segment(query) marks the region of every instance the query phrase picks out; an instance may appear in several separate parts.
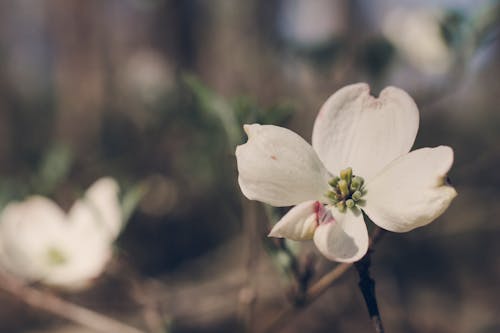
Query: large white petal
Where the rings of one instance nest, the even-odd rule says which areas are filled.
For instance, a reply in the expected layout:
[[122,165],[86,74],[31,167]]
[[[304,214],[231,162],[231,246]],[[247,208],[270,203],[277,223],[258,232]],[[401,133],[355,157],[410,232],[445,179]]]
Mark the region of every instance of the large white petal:
[[120,205],[118,197],[119,187],[114,179],[106,177],[98,180],[87,190],[83,198],[75,202],[68,215],[69,220],[76,228],[87,229],[94,233],[96,229],[108,234],[111,239],[114,239],[120,232],[123,225]]
[[318,222],[318,217],[324,210],[323,205],[317,201],[307,201],[295,206],[282,217],[278,223],[276,223],[269,234],[270,237],[287,238],[293,240],[308,240],[312,239]]
[[341,262],[354,262],[362,258],[367,252],[369,244],[368,232],[361,212],[358,208],[353,210],[349,209],[344,213],[339,212],[336,208],[332,208],[332,213],[334,218],[327,222],[319,225],[314,234],[314,241],[319,251],[326,257],[331,260]]
[[66,243],[60,244],[60,249],[65,257],[66,261],[58,265],[52,265],[47,273],[42,279],[45,284],[74,290],[83,288],[89,286],[93,279],[98,277],[105,268],[113,253],[111,243],[107,242],[103,239],[98,237],[87,238],[83,235],[73,234],[74,235],[67,235]]
[[430,223],[445,211],[457,193],[454,188],[446,184],[446,176],[453,163],[453,150],[445,145],[434,148],[426,148],[415,150],[391,163],[386,169],[372,180],[366,184],[365,207],[363,208],[372,221],[382,228],[395,232],[405,232]]
[[370,179],[396,158],[406,153],[411,149],[417,133],[419,122],[418,109],[412,98],[403,90],[393,87],[386,87],[377,98],[370,95],[369,85],[362,83],[347,86],[339,90],[330,97],[322,107],[315,121],[312,139],[312,144],[327,169],[334,174],[347,167],[352,167],[354,174]]
[[52,201],[43,197],[37,196],[33,196],[22,202],[14,202],[7,205],[2,212],[0,219],[0,236],[1,240],[0,263],[4,268],[21,277],[32,280],[41,278],[46,272],[47,265],[45,260],[48,249],[59,243],[64,236],[68,229],[68,225],[66,224],[64,212]]
[[329,187],[328,184],[329,174],[310,145],[296,133],[282,127],[267,125],[252,124],[243,126],[248,136],[248,142],[237,147],[236,153],[239,175],[239,184],[243,193],[247,198],[264,202],[274,206],[288,206],[295,205],[308,200],[321,200]]
[[[69,221],[63,211],[52,201],[44,197],[34,196],[22,202],[11,203],[3,210],[0,219],[0,264],[6,269],[17,276],[30,280],[37,280],[49,285],[74,289],[84,287],[102,272],[112,255],[112,244],[113,238],[108,224],[100,222],[94,211],[97,208],[90,208],[89,203],[82,199],[77,202],[72,209],[73,215],[73,220]],[[108,203],[112,188],[112,183],[104,179],[97,182],[87,191],[86,196],[92,202],[99,202],[97,206]],[[61,256],[62,262],[53,262],[52,252]],[[106,210],[102,214],[107,216],[108,220],[113,216],[107,208],[98,208]]]

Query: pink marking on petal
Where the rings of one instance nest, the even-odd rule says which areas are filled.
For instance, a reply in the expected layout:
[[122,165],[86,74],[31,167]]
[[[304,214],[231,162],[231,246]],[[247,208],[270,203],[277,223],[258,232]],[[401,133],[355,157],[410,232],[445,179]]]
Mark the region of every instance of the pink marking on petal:
[[331,213],[330,209],[325,209],[325,206],[318,201],[317,200],[314,204],[314,212],[316,215],[316,225],[317,225],[335,222],[335,219]]
[[332,214],[331,215],[331,211],[327,210],[329,211],[325,211],[325,215],[324,213],[322,219],[321,224],[335,223],[334,222],[336,221]]
[[314,204],[314,211],[316,215],[316,225],[319,225],[320,223],[320,219],[321,219],[324,212],[324,208],[322,204],[318,201],[317,200]]
[[331,212],[331,210],[325,208],[320,202],[316,201],[314,204],[314,211],[316,215],[316,223],[317,225],[331,223],[335,222],[335,218],[333,216]]

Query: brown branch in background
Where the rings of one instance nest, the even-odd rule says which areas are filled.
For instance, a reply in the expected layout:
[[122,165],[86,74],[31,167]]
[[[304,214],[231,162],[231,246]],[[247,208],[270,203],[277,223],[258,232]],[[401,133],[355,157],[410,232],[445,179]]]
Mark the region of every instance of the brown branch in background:
[[31,287],[27,286],[23,283],[15,278],[2,272],[0,275],[0,288],[31,306],[68,320],[101,333],[117,332],[124,333],[145,333],[143,331],[88,309],[62,299],[48,291],[44,291]]
[[244,238],[246,242],[246,265],[245,263],[246,278],[243,287],[240,291],[239,296],[240,314],[246,333],[254,332],[255,307],[257,300],[256,270],[259,253],[260,248],[259,248],[261,236],[258,223],[254,223],[257,219],[257,203],[242,198]]
[[131,295],[136,302],[141,305],[143,318],[149,333],[162,333],[166,332],[167,324],[162,310],[162,306],[156,296],[158,291],[162,289],[161,283],[158,282],[152,279],[139,279],[134,277],[130,279],[131,287]]
[[[316,300],[335,282],[354,265],[352,263],[343,263],[336,266],[333,270],[326,274],[310,287],[305,294],[303,302],[295,302],[284,309],[274,318],[270,324],[261,331],[264,333],[275,333],[285,325],[290,322],[291,318]],[[370,239],[370,252],[374,244],[378,242],[383,234],[383,229],[376,227],[373,232]]]
[[118,255],[114,256],[105,273],[109,274],[110,278],[119,279],[124,279],[128,284],[129,295],[141,308],[142,317],[149,333],[164,333],[168,331],[169,321],[169,316],[165,313],[158,296],[164,292],[164,287],[162,282],[151,277],[145,278],[135,269],[126,253],[122,252]]
[[311,253],[306,256],[304,262],[300,262],[296,256],[287,244],[285,238],[273,238],[273,244],[286,254],[290,261],[290,262],[287,266],[287,271],[291,276],[293,285],[291,289],[290,295],[294,303],[302,303],[305,299],[307,290],[314,275],[314,270],[316,261],[316,257]]

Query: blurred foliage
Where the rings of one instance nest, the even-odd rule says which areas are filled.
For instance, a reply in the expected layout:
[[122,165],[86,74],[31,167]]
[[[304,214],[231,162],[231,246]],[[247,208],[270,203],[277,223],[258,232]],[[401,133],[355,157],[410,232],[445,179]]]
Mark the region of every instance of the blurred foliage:
[[467,35],[468,38],[468,30],[470,30],[471,23],[465,13],[458,11],[451,10],[446,12],[444,17],[440,23],[442,37],[449,46],[457,49],[462,46]]
[[380,37],[376,37],[367,41],[360,49],[359,62],[361,67],[363,67],[370,76],[374,78],[378,78],[383,77],[389,65],[392,63],[395,52],[395,48],[387,39]]
[[220,121],[225,131],[227,139],[230,144],[232,151],[236,145],[243,142],[243,125],[246,124],[256,123],[278,125],[284,125],[291,117],[293,113],[293,108],[291,105],[284,103],[266,108],[258,106],[256,102],[247,96],[238,96],[229,101],[224,100],[222,97],[218,96],[193,76],[185,76],[184,81],[194,94],[199,102],[200,108],[215,119]]
[[[290,126],[307,132],[315,112],[320,103],[339,86],[364,79],[376,90],[387,85],[399,85],[411,93],[421,108],[421,130],[415,146],[449,144],[456,150],[456,166],[451,173],[463,200],[452,206],[449,218],[413,236],[390,236],[374,257],[378,262],[374,272],[381,284],[382,306],[391,311],[392,331],[457,332],[456,313],[474,316],[474,306],[486,317],[485,306],[491,309],[499,304],[489,298],[498,277],[495,262],[497,227],[492,228],[498,192],[494,185],[498,183],[498,117],[494,98],[497,94],[499,1],[488,1],[466,6],[418,5],[426,11],[440,6],[439,35],[457,60],[446,72],[432,77],[400,60],[405,55],[380,32],[384,13],[376,13],[380,5],[387,11],[395,3],[346,1],[340,8],[344,26],[331,33],[332,38],[315,45],[298,45],[284,39],[276,27],[284,1],[213,2],[170,1],[44,2],[0,5],[0,141],[0,206],[34,193],[52,197],[66,209],[93,180],[106,175],[117,177],[122,188],[123,214],[131,219],[119,241],[120,254],[130,260],[142,278],[166,277],[173,287],[171,313],[185,312],[173,319],[171,332],[234,332],[235,303],[225,310],[202,311],[232,297],[237,300],[240,285],[223,280],[238,273],[246,247],[240,240],[243,229],[241,195],[237,183],[234,147],[246,141],[242,126],[246,122]],[[346,282],[322,303],[305,314],[289,332],[308,331],[363,332],[364,309],[359,309],[352,286]],[[290,282],[304,262],[308,247],[291,242],[278,242],[262,237],[273,264]],[[277,308],[281,295],[280,280],[259,271],[245,274],[274,290],[259,294],[260,319],[267,319]],[[123,295],[127,288],[110,283],[89,296],[87,303],[111,309],[130,304]],[[202,272],[212,270],[220,275],[208,277],[209,282],[219,282],[224,286],[208,287],[182,298],[181,287],[199,288]],[[267,216],[255,218],[255,224],[265,230],[287,210],[266,207]],[[477,68],[464,71],[479,52],[486,50],[488,57]],[[435,296],[442,302],[453,300],[453,317],[445,317],[447,306],[431,302]],[[230,253],[220,262],[208,256],[219,248]],[[321,261],[317,266],[319,275],[332,265]],[[188,275],[176,276],[191,264],[195,267]],[[0,331],[16,331],[9,328],[7,320],[0,326]],[[237,243],[227,251],[224,245],[235,238]],[[419,317],[427,309],[440,314]],[[121,304],[111,304],[116,290]],[[478,255],[492,264],[488,266],[476,260]],[[465,226],[475,226],[468,232],[456,233]],[[491,319],[492,333],[499,326]],[[485,224],[492,232],[480,233]],[[142,51],[154,57],[138,57]],[[203,299],[215,293],[215,301]],[[254,265],[266,265],[266,259]]]
[[33,178],[33,184],[34,192],[39,194],[46,195],[53,193],[56,188],[65,180],[69,173],[73,159],[71,148],[62,144],[54,144],[48,148],[47,152],[43,155],[37,172]]

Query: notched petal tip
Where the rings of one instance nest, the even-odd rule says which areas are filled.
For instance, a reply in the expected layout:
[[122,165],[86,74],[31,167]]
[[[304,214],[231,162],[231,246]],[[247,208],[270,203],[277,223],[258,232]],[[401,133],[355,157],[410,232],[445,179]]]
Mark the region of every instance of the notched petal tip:
[[365,83],[359,83],[342,88],[332,95],[322,106],[314,124],[312,143],[321,160],[331,173],[335,173],[347,166],[351,166],[356,173],[362,175],[368,180],[376,175],[389,163],[400,156],[410,151],[417,133],[419,121],[418,109],[413,99],[401,89],[393,87],[386,87],[377,97],[370,94],[370,87]]
[[262,125],[255,123],[253,124],[244,124],[243,127],[244,131],[247,135],[249,139],[254,131]]
[[412,97],[404,90],[400,88],[393,86],[387,86],[380,92],[379,97],[388,98],[403,98],[413,102],[414,104],[414,101]]
[[433,148],[423,148],[413,151],[390,164],[385,170],[374,178],[367,186],[367,190],[365,212],[376,225],[393,232],[407,232],[430,223],[443,214],[457,195],[457,191],[446,182],[447,175],[453,163],[453,150],[447,146],[440,146]]
[[443,182],[443,184],[446,184],[447,175],[452,166],[454,162],[454,152],[452,148],[448,146],[443,145],[432,148],[428,148],[426,149],[432,150],[435,155],[440,154],[442,159],[442,161],[439,165],[439,169],[436,171],[441,174]]

